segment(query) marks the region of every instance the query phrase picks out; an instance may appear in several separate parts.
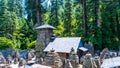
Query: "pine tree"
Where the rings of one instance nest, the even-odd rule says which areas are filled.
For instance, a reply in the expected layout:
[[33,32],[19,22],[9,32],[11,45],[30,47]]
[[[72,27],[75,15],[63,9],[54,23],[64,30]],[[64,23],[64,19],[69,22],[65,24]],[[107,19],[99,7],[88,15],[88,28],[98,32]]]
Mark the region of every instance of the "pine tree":
[[40,25],[42,24],[42,21],[41,16],[43,12],[44,14],[44,11],[41,4],[41,0],[26,0],[26,5],[27,5],[26,9],[28,16],[27,15],[28,21],[34,20],[33,21],[34,23]]
[[[11,37],[11,36],[13,33],[15,29],[15,26],[17,18],[15,13],[13,12],[8,11],[8,4],[7,6],[8,1],[6,0],[2,0],[0,3],[1,6],[0,7],[2,11],[0,13],[0,30],[1,34],[0,35],[2,36]],[[8,17],[9,17],[9,18],[8,19]]]
[[[51,7],[50,14],[50,19],[49,24],[54,25],[52,26],[57,26],[59,22],[58,19],[58,0],[51,0],[51,4],[50,9]],[[53,19],[54,19],[54,20],[53,21]]]
[[72,10],[72,1],[70,0],[66,0],[64,3],[64,19],[65,27],[65,31],[64,32],[65,36],[71,36],[71,30],[70,32],[71,28],[72,16],[71,18]]

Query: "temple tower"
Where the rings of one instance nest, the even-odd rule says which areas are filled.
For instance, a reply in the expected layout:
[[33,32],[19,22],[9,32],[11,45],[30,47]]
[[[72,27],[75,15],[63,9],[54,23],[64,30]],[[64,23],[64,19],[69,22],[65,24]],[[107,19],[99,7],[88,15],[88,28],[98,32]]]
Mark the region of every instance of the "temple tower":
[[53,30],[57,29],[56,28],[50,25],[46,24],[44,24],[44,25],[36,27],[35,29],[39,30],[38,31],[36,45],[36,57],[38,58],[43,57],[43,51],[46,46],[47,46],[50,41],[51,37],[53,34]]

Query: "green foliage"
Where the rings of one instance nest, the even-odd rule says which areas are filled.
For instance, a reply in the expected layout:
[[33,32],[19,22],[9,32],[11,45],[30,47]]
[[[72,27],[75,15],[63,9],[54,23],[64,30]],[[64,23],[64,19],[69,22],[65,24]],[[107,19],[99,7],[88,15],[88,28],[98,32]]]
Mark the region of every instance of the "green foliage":
[[63,36],[65,35],[63,33],[65,29],[64,26],[64,22],[60,22],[59,26],[57,26],[57,30],[54,30],[54,33],[62,37]]
[[10,47],[14,47],[13,41],[9,39],[8,39],[5,37],[0,37],[0,49],[5,49]]
[[[37,24],[38,19],[37,16],[40,16],[39,21],[43,24],[47,23],[56,27],[58,29],[54,31],[54,33],[61,37],[82,37],[84,41],[88,41],[92,42],[96,50],[97,49],[101,49],[107,47],[110,49],[118,49],[120,46],[120,2],[119,0],[114,1],[110,0],[111,1],[101,0],[98,4],[97,1],[99,0],[86,0],[86,4],[87,22],[87,36],[88,37],[84,38],[84,31],[83,14],[83,10],[82,1],[84,0],[50,0],[51,4],[52,5],[47,6],[48,4],[43,2],[47,2],[46,0],[41,2],[40,1],[36,2],[37,0],[0,0],[0,10],[1,8],[0,15],[0,41],[0,48],[3,49],[3,48],[12,47],[16,49],[27,49],[34,48],[35,46],[36,39],[37,33],[35,29],[34,28]],[[97,23],[97,18],[100,18],[100,27],[98,27]],[[100,9],[100,13],[98,16],[97,13],[99,13],[97,9]],[[39,3],[38,4],[38,5],[35,4]],[[40,15],[37,14],[39,13]]]
[[35,48],[36,42],[37,41],[32,41],[32,42],[28,44],[27,48],[30,49]]

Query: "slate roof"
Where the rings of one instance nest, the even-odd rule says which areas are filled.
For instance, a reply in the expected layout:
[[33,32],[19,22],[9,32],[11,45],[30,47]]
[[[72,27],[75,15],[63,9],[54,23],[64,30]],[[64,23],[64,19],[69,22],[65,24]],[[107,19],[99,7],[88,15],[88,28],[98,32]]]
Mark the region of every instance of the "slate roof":
[[78,48],[83,51],[88,51],[88,49],[83,47]]
[[104,59],[102,64],[101,67],[102,68],[112,68],[120,66],[120,57],[113,57],[115,58]]
[[70,52],[72,47],[76,50],[74,51],[77,52],[77,49],[83,45],[79,42],[81,42],[81,37],[71,37],[69,38],[56,38],[52,43],[51,41],[48,45],[44,50],[46,52],[50,51],[52,48],[55,49],[56,52],[67,53],[69,53]]
[[44,25],[39,26],[34,29],[51,29],[55,30],[56,28],[48,24],[44,24]]

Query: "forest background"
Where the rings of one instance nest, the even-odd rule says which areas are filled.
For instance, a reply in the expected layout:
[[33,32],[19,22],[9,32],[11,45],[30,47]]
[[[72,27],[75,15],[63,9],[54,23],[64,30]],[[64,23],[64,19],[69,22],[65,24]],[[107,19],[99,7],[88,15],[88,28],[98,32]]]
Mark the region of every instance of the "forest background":
[[112,50],[119,50],[120,46],[120,0],[0,0],[0,49],[4,49],[10,47],[11,47],[15,49],[30,49],[35,47],[36,41],[37,32],[34,28],[37,26],[44,24],[49,24],[57,28],[58,29],[53,32],[56,34],[60,37],[82,37],[84,43],[85,42],[92,42],[96,50],[100,50],[106,47],[107,47]]

